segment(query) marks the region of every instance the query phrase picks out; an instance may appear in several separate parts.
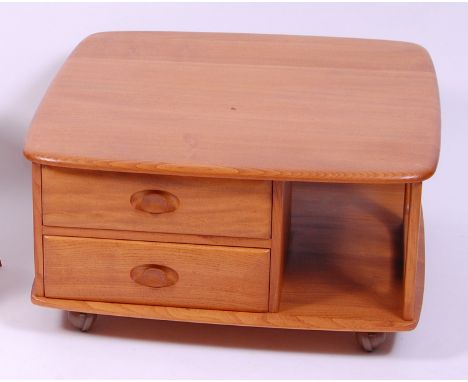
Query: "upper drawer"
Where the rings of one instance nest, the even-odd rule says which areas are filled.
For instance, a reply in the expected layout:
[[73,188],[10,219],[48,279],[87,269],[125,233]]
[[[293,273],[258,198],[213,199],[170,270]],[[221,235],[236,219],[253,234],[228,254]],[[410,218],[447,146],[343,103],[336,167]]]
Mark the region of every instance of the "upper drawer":
[[199,178],[77,170],[43,166],[42,177],[43,225],[55,226],[140,231],[254,238],[271,238],[271,199],[272,187],[270,181],[252,181]]

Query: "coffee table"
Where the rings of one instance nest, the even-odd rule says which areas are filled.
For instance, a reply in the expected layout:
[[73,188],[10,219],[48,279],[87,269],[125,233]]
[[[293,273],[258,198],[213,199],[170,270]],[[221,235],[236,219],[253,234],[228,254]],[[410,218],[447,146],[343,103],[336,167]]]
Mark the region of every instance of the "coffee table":
[[415,329],[421,312],[424,278],[424,228],[421,209],[422,182],[434,174],[438,161],[440,141],[440,114],[437,81],[430,57],[424,47],[404,42],[320,37],[238,34],[157,32],[110,32],[91,35],[75,48],[50,86],[34,118],[23,152],[32,163],[34,211],[35,275],[31,299],[35,304],[69,311],[72,324],[87,331],[98,314],[205,323],[293,329],[355,331],[364,350],[371,351],[384,341],[385,333]]

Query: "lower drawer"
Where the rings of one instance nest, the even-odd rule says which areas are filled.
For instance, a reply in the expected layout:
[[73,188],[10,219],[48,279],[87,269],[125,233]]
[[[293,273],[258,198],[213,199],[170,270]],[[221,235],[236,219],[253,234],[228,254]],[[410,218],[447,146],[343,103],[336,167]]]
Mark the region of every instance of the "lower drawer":
[[266,249],[162,243],[135,241],[48,236],[44,236],[44,280],[46,297],[56,298],[156,305],[259,312],[268,310],[268,299],[270,252]]

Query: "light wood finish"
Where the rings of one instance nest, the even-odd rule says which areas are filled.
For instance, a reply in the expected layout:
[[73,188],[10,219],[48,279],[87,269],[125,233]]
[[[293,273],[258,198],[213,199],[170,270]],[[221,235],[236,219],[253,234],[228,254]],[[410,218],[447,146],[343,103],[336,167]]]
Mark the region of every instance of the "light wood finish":
[[[49,226],[144,231],[154,232],[254,238],[266,239],[271,237],[271,181],[247,181],[220,179],[213,179],[90,171],[63,169],[44,166],[43,171],[43,223]],[[135,209],[131,202],[131,197],[136,193],[146,190],[160,190],[176,196],[180,204],[173,212],[154,214]]]
[[403,316],[405,319],[412,320],[415,314],[416,285],[419,240],[424,240],[419,237],[420,226],[421,210],[422,183],[410,184],[406,189],[406,196],[407,204],[405,204],[405,224],[404,229],[406,238],[404,252],[404,297]]
[[[45,296],[53,298],[57,298],[157,305],[245,311],[268,311],[268,289],[269,249],[257,249],[220,247],[180,244],[154,243],[132,241],[44,236]],[[159,288],[144,286],[134,280],[135,275],[131,275],[135,268],[141,265],[166,267],[177,273],[177,281],[172,285]]]
[[168,192],[159,190],[145,190],[143,191],[139,191],[133,194],[130,199],[130,203],[134,208],[143,212],[154,214],[159,214],[168,213],[176,211],[179,207],[180,203],[179,199],[174,195]]
[[405,184],[405,189],[403,209],[403,251],[404,255],[406,253],[407,239],[408,239],[407,234],[408,220],[409,216],[408,211],[409,211],[410,193],[410,184]]
[[130,276],[132,280],[141,285],[156,288],[168,287],[173,285],[177,283],[179,279],[178,273],[174,270],[172,268],[160,265],[149,264],[142,265],[136,266],[130,271]]
[[32,163],[32,186],[33,208],[33,219],[34,241],[34,252],[35,274],[35,279],[34,279],[36,294],[39,296],[44,296],[43,264],[42,227],[42,187],[41,166],[40,164]]
[[416,327],[418,321],[409,321],[401,320],[391,317],[387,319],[349,319],[348,317],[310,316],[306,310],[303,315],[295,315],[279,313],[257,313],[199,309],[116,303],[110,303],[91,301],[83,301],[68,299],[60,299],[41,297],[37,296],[33,293],[31,301],[37,305],[64,310],[105,315],[164,320],[227,325],[293,329],[339,331],[345,331],[366,332],[371,331],[392,332],[409,331]]
[[419,232],[417,264],[416,276],[415,295],[414,302],[415,300],[413,319],[418,321],[421,313],[423,301],[425,282],[425,239],[424,222],[423,211],[421,208],[421,215],[419,228]]
[[284,265],[288,244],[288,238],[290,226],[291,202],[291,183],[287,182],[273,182],[272,224],[272,240],[270,270],[270,287],[269,312],[275,312],[279,310],[282,287],[283,283]]
[[77,168],[196,176],[259,179],[287,181],[296,180],[331,182],[416,182],[431,177],[437,165],[440,142],[440,112],[436,78],[430,57],[423,47],[402,42],[318,37],[232,34],[153,32],[112,32],[92,35],[82,42],[68,59],[49,89],[34,118],[24,151],[27,158],[38,163]]
[[293,315],[306,314],[312,316],[325,317],[355,321],[358,326],[364,320],[397,322],[402,321],[402,234],[404,185],[365,185],[295,184],[293,188],[292,209],[292,237],[290,241],[290,251],[285,271],[280,312]]
[[382,332],[410,330],[417,326],[421,310],[424,285],[424,228],[421,204],[421,182],[435,173],[440,147],[440,110],[436,77],[429,54],[420,46],[403,42],[299,36],[158,32],[115,32],[94,34],[83,41],[69,57],[49,89],[34,118],[23,153],[33,162],[35,270],[32,298],[36,304],[80,312],[183,321],[284,328]]
[[[416,283],[416,313],[413,320],[405,320],[401,317],[402,267],[402,209],[404,186],[389,186],[293,184],[291,240],[279,313],[255,313],[181,308],[57,299],[39,297],[33,289],[32,301],[39,305],[74,311],[122,316],[193,322],[284,328],[353,331],[406,331],[416,327],[421,309],[424,280],[424,241],[419,240],[418,269]],[[420,237],[423,237],[424,222],[420,220]]]
[[271,239],[265,239],[243,238],[194,235],[144,232],[115,230],[105,230],[78,228],[54,227],[44,226],[42,230],[45,235],[78,237],[101,238],[146,241],[176,243],[187,243],[220,246],[248,247],[255,248],[271,248]]

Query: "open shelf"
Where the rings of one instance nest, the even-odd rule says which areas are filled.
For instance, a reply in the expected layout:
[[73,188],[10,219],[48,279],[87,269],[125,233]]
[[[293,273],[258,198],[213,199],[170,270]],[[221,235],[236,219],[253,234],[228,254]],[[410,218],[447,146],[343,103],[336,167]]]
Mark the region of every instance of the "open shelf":
[[346,184],[294,183],[292,194],[292,203],[290,245],[286,265],[280,309],[281,314],[314,316],[339,320],[344,319],[397,321],[401,320],[402,307],[403,213],[404,185],[362,185]]

